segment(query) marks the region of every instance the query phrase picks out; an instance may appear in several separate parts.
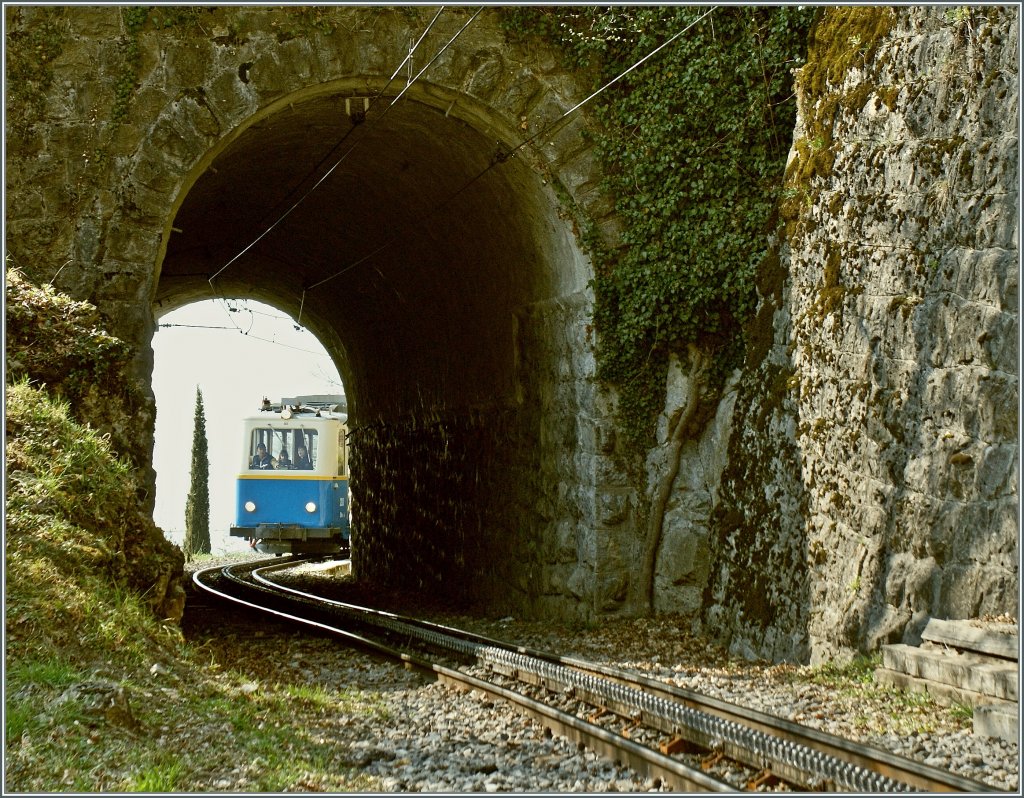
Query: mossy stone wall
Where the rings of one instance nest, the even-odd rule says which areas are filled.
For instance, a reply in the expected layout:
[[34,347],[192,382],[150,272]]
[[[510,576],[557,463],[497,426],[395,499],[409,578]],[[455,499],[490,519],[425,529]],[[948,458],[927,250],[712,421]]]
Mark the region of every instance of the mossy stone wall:
[[1018,10],[1010,7],[865,8],[827,10],[797,81],[799,118],[790,159],[777,251],[762,275],[755,341],[742,379],[712,538],[714,566],[705,596],[704,622],[744,654],[806,660],[872,649],[885,642],[916,642],[926,620],[1018,612],[1018,312]]

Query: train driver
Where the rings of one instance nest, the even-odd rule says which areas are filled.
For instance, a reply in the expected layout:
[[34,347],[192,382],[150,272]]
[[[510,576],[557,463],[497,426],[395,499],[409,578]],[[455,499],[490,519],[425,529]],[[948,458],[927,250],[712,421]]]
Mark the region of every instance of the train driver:
[[292,469],[292,464],[290,460],[289,455],[286,449],[282,448],[276,462],[275,468],[280,469]]
[[252,469],[268,469],[272,468],[272,462],[265,445],[261,441],[256,448],[256,453],[253,458],[250,467]]
[[312,470],[313,466],[310,460],[305,446],[299,445],[297,448],[297,458],[295,464],[295,468],[301,470]]

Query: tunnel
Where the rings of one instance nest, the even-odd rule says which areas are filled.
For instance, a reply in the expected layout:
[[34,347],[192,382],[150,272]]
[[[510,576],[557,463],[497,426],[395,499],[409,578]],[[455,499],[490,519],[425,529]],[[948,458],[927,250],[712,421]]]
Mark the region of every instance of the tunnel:
[[510,142],[498,140],[481,113],[423,86],[403,97],[382,81],[319,86],[284,98],[226,137],[197,165],[180,194],[166,240],[154,305],[157,315],[192,301],[220,296],[258,299],[288,312],[320,339],[339,369],[348,396],[353,458],[353,558],[356,575],[445,594],[460,600],[538,609],[545,596],[579,601],[565,585],[589,566],[574,528],[581,510],[564,495],[566,479],[578,483],[580,475],[563,473],[579,460],[578,408],[557,401],[571,374],[590,368],[582,331],[581,326],[590,268],[549,177]]
[[158,304],[222,295],[253,296],[273,301],[322,337],[344,376],[355,420],[395,417],[413,406],[494,406],[516,400],[514,316],[518,308],[583,287],[572,234],[556,216],[556,201],[542,179],[519,157],[502,161],[501,145],[441,109],[414,100],[325,94],[284,108],[251,125],[213,158],[177,210],[160,277]]

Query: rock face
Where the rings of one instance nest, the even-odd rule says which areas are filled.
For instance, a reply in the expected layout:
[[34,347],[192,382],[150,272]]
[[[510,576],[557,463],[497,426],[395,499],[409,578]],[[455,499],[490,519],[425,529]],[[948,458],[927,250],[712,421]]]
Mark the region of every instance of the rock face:
[[811,660],[890,642],[916,642],[929,616],[956,618],[1016,611],[1018,576],[1018,140],[1017,9],[935,9],[836,9],[823,22],[798,78],[799,122],[789,168],[778,258],[763,269],[759,339],[738,390],[729,455],[714,516],[714,572],[706,594],[705,621],[743,653]]

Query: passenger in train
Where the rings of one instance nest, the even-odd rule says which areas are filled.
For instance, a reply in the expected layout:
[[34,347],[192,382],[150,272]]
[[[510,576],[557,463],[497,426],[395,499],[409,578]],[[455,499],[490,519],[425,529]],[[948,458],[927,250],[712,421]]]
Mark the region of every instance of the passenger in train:
[[297,456],[294,468],[301,470],[312,470],[313,466],[310,460],[305,446],[299,445],[297,448]]
[[268,454],[265,444],[259,443],[256,448],[256,453],[253,458],[250,467],[252,469],[260,469],[258,470],[270,469],[273,467],[271,458]]
[[277,458],[275,468],[280,469],[290,469],[293,467],[288,453],[286,449],[282,448]]

